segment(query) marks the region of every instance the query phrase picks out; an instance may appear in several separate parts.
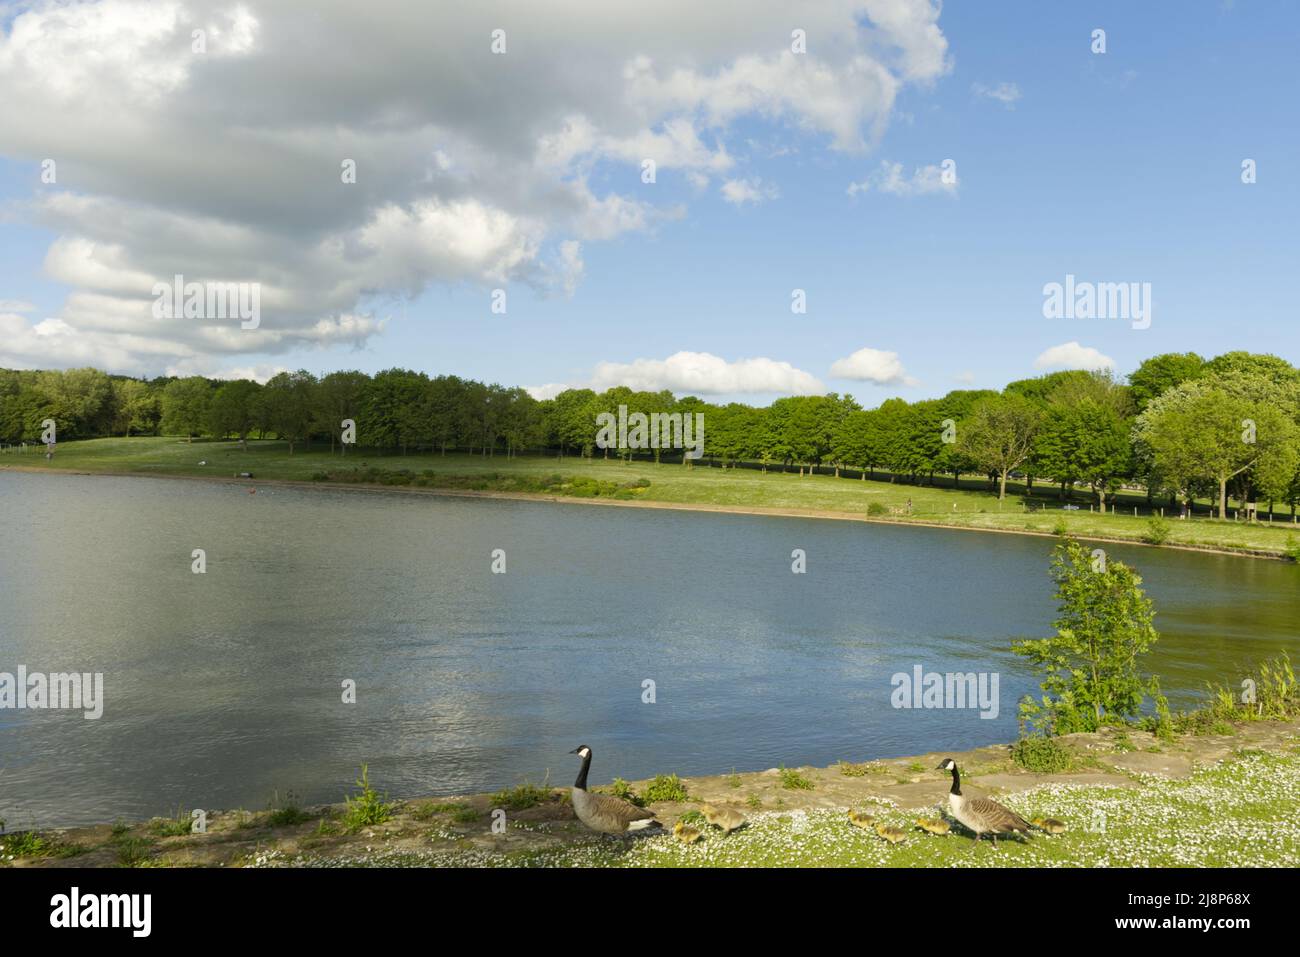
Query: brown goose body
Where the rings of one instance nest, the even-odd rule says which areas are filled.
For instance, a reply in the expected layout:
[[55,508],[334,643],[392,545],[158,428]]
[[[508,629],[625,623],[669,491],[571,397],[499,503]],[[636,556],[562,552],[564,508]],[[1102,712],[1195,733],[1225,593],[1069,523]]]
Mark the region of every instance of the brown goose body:
[[661,827],[653,812],[611,795],[591,793],[587,788],[587,780],[591,759],[591,749],[584,745],[572,752],[582,756],[583,764],[571,792],[572,805],[579,820],[589,828],[600,833],[621,836],[640,831]]
[[961,792],[959,771],[953,759],[946,759],[938,768],[952,772],[953,784],[948,796],[949,809],[956,820],[975,833],[977,838],[988,833],[995,842],[997,834],[1007,834],[1015,832],[1028,833],[1030,825],[1022,817],[999,803],[987,798],[970,798]]

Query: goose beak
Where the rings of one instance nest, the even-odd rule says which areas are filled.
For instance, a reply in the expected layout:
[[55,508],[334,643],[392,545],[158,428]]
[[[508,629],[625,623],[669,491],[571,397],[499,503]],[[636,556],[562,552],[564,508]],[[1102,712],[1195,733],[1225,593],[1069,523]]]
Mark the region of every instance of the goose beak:
[[577,754],[580,752],[581,748],[580,747],[574,749],[567,753],[573,754]]

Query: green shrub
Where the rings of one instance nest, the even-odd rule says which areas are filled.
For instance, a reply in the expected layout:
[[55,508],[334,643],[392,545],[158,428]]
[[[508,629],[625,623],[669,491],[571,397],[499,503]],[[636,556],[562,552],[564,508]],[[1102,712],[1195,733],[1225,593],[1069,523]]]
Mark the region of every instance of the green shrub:
[[1027,770],[1039,773],[1062,773],[1074,766],[1074,758],[1070,751],[1056,739],[1048,737],[1036,735],[1022,738],[1012,746],[1011,755],[1014,762],[1019,766]]
[[118,855],[119,865],[123,867],[139,867],[147,864],[150,859],[151,842],[142,838],[126,838],[118,842]]
[[345,811],[343,817],[344,827],[350,833],[354,833],[364,827],[378,825],[386,822],[392,815],[393,805],[389,804],[373,789],[368,780],[368,766],[363,764],[361,768],[361,776],[355,783],[359,790],[357,795],[345,797]]
[[615,778],[611,785],[606,790],[612,795],[633,804],[637,806],[644,806],[646,802],[633,791],[628,782],[621,778]]
[[150,826],[154,833],[164,837],[189,835],[192,830],[192,821],[183,809],[178,809],[176,816],[172,818],[160,818],[153,821]]
[[537,786],[526,781],[516,787],[504,789],[492,795],[493,806],[515,811],[528,809],[544,802],[550,798],[552,793],[551,789],[546,786]]
[[655,777],[646,788],[644,796],[645,803],[670,802],[682,802],[688,799],[687,789],[684,784],[676,774],[660,774]]
[[778,770],[782,787],[789,790],[815,790],[815,784],[809,779],[800,774],[797,770],[782,767]]
[[886,514],[886,507],[880,502],[870,502],[867,508],[867,514],[870,516],[878,516]]
[[24,831],[0,837],[0,851],[6,857],[11,855],[16,858],[45,856],[52,848],[51,842],[35,831]]
[[412,816],[418,821],[424,822],[430,820],[439,815],[446,814],[454,815],[471,808],[469,804],[461,802],[455,802],[441,803],[429,802],[416,806],[412,811]]
[[1164,544],[1170,536],[1171,526],[1168,521],[1160,517],[1153,517],[1148,521],[1146,530],[1141,539],[1148,544],[1157,545]]

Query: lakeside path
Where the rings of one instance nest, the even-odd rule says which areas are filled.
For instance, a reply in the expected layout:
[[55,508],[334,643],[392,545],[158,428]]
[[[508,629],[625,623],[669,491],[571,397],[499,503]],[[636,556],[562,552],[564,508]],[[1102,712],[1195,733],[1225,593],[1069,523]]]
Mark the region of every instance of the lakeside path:
[[[273,474],[283,462],[266,460],[259,451],[205,470],[164,461],[123,469],[96,462],[91,468],[76,460],[37,465],[0,460],[0,471],[177,479],[242,485],[387,492],[633,508],[652,508],[745,515],[851,521],[1047,537],[1054,537],[1062,527],[1086,541],[1282,560],[1295,533],[1287,523],[1275,527],[1199,519],[1187,522],[1169,521],[1168,539],[1157,546],[1144,540],[1148,522],[1131,516],[1043,510],[1022,512],[1016,499],[999,509],[996,498],[976,491],[920,487],[881,482],[703,468],[687,471],[678,466],[575,460],[513,460],[497,467],[464,455],[450,464],[439,457],[425,457],[443,468],[425,470],[427,487],[287,477]],[[651,483],[634,500],[535,492],[441,487],[436,483],[485,476],[533,476],[563,472],[605,481],[645,479]],[[766,486],[771,482],[783,504],[740,504],[716,499],[742,497],[755,485]],[[341,460],[321,453],[299,453],[293,469],[299,473],[324,464],[337,470]],[[260,477],[245,479],[213,473],[235,465]],[[867,504],[876,500],[895,514],[868,515]],[[813,504],[798,504],[799,493],[814,485]],[[704,501],[690,501],[685,493],[699,493],[701,483],[708,483]],[[951,513],[934,508],[936,500],[953,505]],[[407,459],[386,459],[384,465],[407,465]],[[832,483],[833,501],[827,501],[824,483]],[[197,460],[203,446],[187,454]],[[726,487],[721,495],[716,487],[720,478]],[[412,468],[426,463],[412,456]],[[794,486],[794,495],[779,486]],[[916,498],[912,514],[905,509]]]
[[[748,825],[728,836],[708,827],[700,842],[684,846],[670,834],[627,841],[596,836],[574,819],[567,788],[518,786],[497,793],[393,801],[386,821],[349,830],[344,804],[275,811],[208,811],[208,833],[187,835],[188,810],[171,819],[42,832],[40,852],[8,858],[21,841],[14,832],[0,837],[0,867],[233,866],[960,866],[1300,866],[1300,720],[1247,722],[1217,728],[1221,733],[1159,741],[1146,732],[1111,730],[1059,738],[1073,753],[1077,770],[1058,774],[1033,774],[1014,765],[1006,745],[818,768],[778,769],[682,779],[687,799],[649,805],[667,827],[705,802],[737,808],[748,816]],[[934,768],[944,756],[957,760],[967,794],[994,796],[1025,817],[1048,816],[1066,822],[1065,834],[977,843],[944,813],[949,776]],[[907,839],[896,845],[848,824],[847,808],[865,810],[883,824],[907,829]],[[915,829],[917,816],[949,819],[951,833],[938,837]],[[505,831],[493,833],[494,810],[505,810]],[[552,772],[566,780],[575,769],[562,764]],[[631,782],[632,791],[642,794],[649,782]]]

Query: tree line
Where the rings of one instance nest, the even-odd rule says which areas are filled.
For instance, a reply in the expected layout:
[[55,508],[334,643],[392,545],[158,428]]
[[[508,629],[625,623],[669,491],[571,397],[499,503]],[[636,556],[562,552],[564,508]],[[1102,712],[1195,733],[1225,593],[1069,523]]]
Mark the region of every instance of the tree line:
[[[894,397],[869,410],[848,395],[787,397],[761,407],[617,387],[610,390],[570,389],[540,401],[521,388],[394,368],[373,374],[342,370],[319,378],[304,370],[280,373],[266,382],[165,377],[145,381],[86,368],[63,371],[0,371],[0,441],[39,442],[45,419],[56,421],[59,439],[158,434],[225,439],[274,436],[294,449],[317,441],[337,445],[343,419],[355,420],[358,445],[382,451],[467,451],[487,456],[546,451],[583,455],[633,455],[632,449],[596,449],[597,415],[625,406],[630,413],[705,413],[704,455],[716,462],[846,469],[921,484],[957,483],[963,474],[984,475],[1003,497],[1010,478],[1052,483],[1064,499],[1081,486],[1103,506],[1127,483],[1179,502],[1207,496],[1224,511],[1229,497],[1295,506],[1300,499],[1300,370],[1274,355],[1233,352],[1208,360],[1194,353],[1171,353],[1147,359],[1123,382],[1108,372],[1064,371],[1011,382],[1003,390],[961,390],[913,403]],[[673,451],[651,450],[656,459]]]

